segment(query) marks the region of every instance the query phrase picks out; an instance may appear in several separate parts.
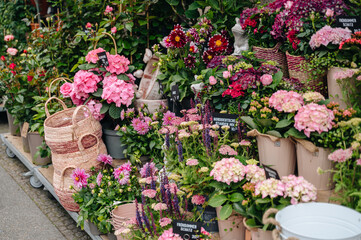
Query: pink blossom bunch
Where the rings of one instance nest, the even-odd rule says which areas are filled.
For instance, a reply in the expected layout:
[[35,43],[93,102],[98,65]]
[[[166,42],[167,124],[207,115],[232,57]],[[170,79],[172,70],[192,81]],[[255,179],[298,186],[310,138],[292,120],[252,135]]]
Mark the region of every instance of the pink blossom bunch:
[[87,105],[91,112],[95,120],[99,121],[103,119],[105,115],[100,113],[100,111],[102,107],[102,104],[97,100],[93,100],[93,99],[89,101],[88,101],[86,105]]
[[103,52],[105,52],[105,50],[101,48],[98,48],[89,52],[88,53],[85,58],[85,60],[89,63],[93,63],[93,64],[97,63],[98,59],[99,61],[98,53]]
[[270,178],[263,181],[257,183],[255,187],[255,195],[257,195],[261,194],[262,196],[262,198],[264,198],[268,196],[272,198],[276,198],[278,196],[283,196],[284,194],[285,186],[283,182],[279,180],[272,178]]
[[113,160],[113,159],[110,155],[104,154],[99,154],[97,158],[97,161],[101,162],[105,164],[111,165]]
[[127,70],[128,72],[130,61],[124,56],[116,55],[112,55],[107,52],[107,56],[109,64],[110,65],[106,67],[106,70],[110,72],[111,73],[116,74],[118,75],[126,72]]
[[336,80],[348,78],[354,77],[353,76],[355,73],[356,72],[351,69],[344,69],[346,70],[339,71],[335,73],[335,78]]
[[152,120],[148,117],[137,117],[139,118],[134,118],[132,121],[132,126],[137,133],[141,135],[144,135],[148,133],[151,128],[150,124]]
[[344,149],[340,149],[336,150],[330,154],[328,155],[328,159],[335,162],[340,162],[338,163],[344,162],[352,157],[352,152],[353,154],[352,148],[349,148],[345,150]]
[[142,191],[142,195],[149,198],[155,198],[157,192],[156,191],[156,190],[151,189],[147,189]]
[[113,8],[108,5],[107,5],[105,10],[104,13],[106,15],[112,12],[113,10]]
[[256,165],[252,164],[245,166],[246,175],[246,179],[252,183],[256,184],[257,183],[265,180],[266,178],[265,172],[264,169],[261,168]]
[[197,159],[189,159],[186,161],[186,165],[189,166],[195,166],[199,164],[197,163],[199,163]]
[[100,186],[102,181],[103,176],[101,172],[99,172],[97,176],[96,181],[97,185]]
[[339,45],[341,42],[346,40],[350,38],[352,33],[349,29],[341,28],[333,28],[327,25],[326,25],[314,34],[313,34],[309,43],[312,49],[315,49],[320,47],[321,45],[326,46],[331,43],[337,45]]
[[114,176],[118,181],[120,185],[125,185],[129,183],[130,178],[131,166],[130,162],[126,162],[128,163],[123,164],[114,170],[113,174]]
[[87,179],[91,176],[87,173],[86,173],[84,169],[76,168],[72,173],[70,177],[72,178],[74,182],[74,186],[80,189],[87,186]]
[[307,92],[303,94],[303,99],[304,97],[305,102],[310,102],[317,103],[321,101],[325,100],[324,96],[318,92]]
[[166,113],[164,113],[162,121],[163,121],[163,125],[172,125],[172,121],[176,116],[174,115],[176,114],[168,110]]
[[163,203],[158,203],[154,205],[153,208],[155,211],[167,210],[168,208],[167,209],[167,204]]
[[328,109],[325,105],[320,105],[313,103],[311,103],[306,105],[299,109],[299,110],[295,116],[295,122],[294,126],[298,131],[303,131],[306,136],[309,137],[311,132],[316,132],[316,131],[320,134],[323,132],[327,132],[332,128],[332,124],[334,119],[334,115],[332,111]]
[[4,41],[7,42],[14,40],[14,36],[12,35],[5,35],[4,37]]
[[153,176],[155,176],[158,170],[157,169],[154,162],[149,162],[145,164],[140,170],[140,174],[142,178],[145,178],[147,175],[147,168],[151,169],[150,170],[150,174]]
[[14,56],[18,53],[18,50],[15,48],[8,48],[7,51],[8,54]]
[[203,205],[205,203],[206,199],[204,196],[200,195],[194,195],[191,200],[192,204],[199,205]]
[[65,83],[60,87],[60,91],[64,97],[70,97],[71,94],[73,90],[73,85],[74,84],[67,82]]
[[178,234],[173,233],[173,229],[171,228],[169,229],[164,231],[160,237],[159,236],[158,240],[183,240],[183,238]]
[[269,99],[269,103],[270,107],[272,107],[281,112],[293,112],[297,111],[300,107],[302,107],[304,103],[302,95],[298,94],[299,93],[292,91],[280,90],[276,92],[272,94],[272,95]]
[[213,176],[214,179],[219,182],[223,182],[228,184],[229,186],[231,182],[232,182],[236,183],[244,179],[246,172],[246,168],[238,159],[234,158],[224,158],[220,161],[216,162],[214,167],[210,173],[210,176]]
[[74,79],[73,87],[73,91],[75,94],[80,93],[92,93],[96,92],[98,88],[97,84],[101,81],[101,78],[93,73],[84,70],[80,70],[75,74]]
[[300,202],[304,202],[315,201],[317,197],[317,190],[315,186],[307,181],[301,176],[298,177],[294,175],[288,175],[290,176],[286,176],[282,177],[282,181],[284,184],[285,188],[284,197],[290,197],[291,199],[291,204],[296,204]]
[[273,78],[272,75],[269,74],[265,74],[261,76],[260,79],[261,83],[265,86],[269,85],[273,82]]
[[237,151],[236,151],[231,147],[228,145],[223,145],[218,149],[220,150],[218,150],[220,154],[225,155],[234,156],[238,154]]
[[102,95],[101,97],[109,103],[110,103],[114,102],[117,107],[120,107],[121,105],[130,106],[132,103],[134,96],[134,92],[133,85],[122,80],[118,80],[116,76],[110,76],[105,78],[103,82],[104,86]]
[[163,219],[162,217],[159,221],[161,227],[164,227],[172,223],[172,219],[165,217]]

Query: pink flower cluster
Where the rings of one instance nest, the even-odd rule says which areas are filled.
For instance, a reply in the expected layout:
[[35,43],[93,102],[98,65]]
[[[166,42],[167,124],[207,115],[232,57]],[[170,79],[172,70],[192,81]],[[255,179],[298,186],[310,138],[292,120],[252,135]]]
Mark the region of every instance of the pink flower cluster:
[[236,183],[244,179],[246,172],[246,168],[238,159],[234,158],[224,158],[220,161],[216,162],[216,163],[210,174],[216,181],[221,182],[227,183],[229,186],[231,182],[232,182]]
[[157,192],[156,191],[156,190],[151,189],[147,189],[142,191],[142,195],[149,198],[155,198]]
[[171,228],[169,229],[164,231],[162,235],[157,239],[160,240],[183,240],[181,236],[178,234],[173,233],[173,229]]
[[329,153],[328,159],[335,162],[340,162],[338,163],[344,162],[352,157],[352,152],[353,154],[352,148],[349,148],[345,150],[341,149],[339,149],[335,151],[330,154]]
[[140,170],[140,174],[142,178],[145,178],[147,175],[147,168],[149,168],[152,176],[155,176],[158,170],[157,169],[154,162],[149,162],[145,164]]
[[105,77],[103,81],[103,92],[101,97],[109,103],[110,103],[114,102],[117,107],[120,107],[122,104],[128,107],[132,103],[134,96],[134,92],[133,85],[117,78],[115,75],[110,75],[112,76]]
[[107,56],[109,64],[109,66],[105,69],[111,73],[116,74],[118,75],[126,72],[129,68],[130,61],[125,57],[123,55],[121,56],[117,54],[118,55],[112,55],[107,52]]
[[74,182],[74,186],[80,189],[87,186],[87,179],[91,176],[87,173],[86,173],[84,169],[82,169],[76,168],[72,173],[70,177],[72,178]]
[[269,85],[273,82],[273,78],[272,75],[269,74],[265,74],[261,76],[260,79],[261,83],[265,86]]
[[247,165],[246,168],[246,177],[247,181],[248,181],[255,184],[266,179],[266,177],[264,169],[261,168],[256,165],[252,165],[254,164],[250,165]]
[[231,147],[228,145],[222,145],[219,149],[219,153],[221,153],[223,155],[236,156],[238,154],[237,151],[236,151]]
[[104,154],[99,154],[97,158],[97,161],[101,162],[105,164],[111,165],[113,160],[113,159],[110,155]]
[[192,204],[199,205],[203,205],[205,203],[206,199],[204,196],[200,195],[194,195],[191,200]]
[[130,162],[129,162],[122,164],[122,165],[115,169],[114,170],[113,174],[114,176],[118,181],[120,185],[123,185],[128,184],[128,183],[130,179],[131,166]]
[[285,197],[290,197],[291,199],[291,204],[296,204],[299,202],[304,202],[315,201],[317,197],[317,191],[316,187],[307,181],[301,176],[298,177],[294,175],[288,175],[290,176],[286,176],[282,177],[282,181],[284,184],[285,189],[284,196]]
[[103,52],[105,52],[105,50],[101,48],[98,48],[89,52],[88,53],[85,58],[85,60],[89,63],[91,63],[96,64],[99,59],[98,54],[98,53]]
[[132,126],[137,133],[141,135],[144,135],[148,133],[151,128],[150,123],[152,122],[151,118],[147,117],[137,117],[139,118],[134,118],[132,121]]
[[8,54],[14,56],[17,54],[18,50],[15,48],[8,48],[7,51]]
[[161,227],[164,227],[172,223],[172,219],[165,217],[163,219],[162,217],[159,221]]
[[317,103],[321,101],[325,100],[324,96],[318,92],[307,92],[303,94],[303,95],[305,102],[310,102]]
[[93,73],[84,70],[80,70],[75,74],[74,79],[73,87],[73,91],[72,93],[77,95],[79,94],[86,93],[84,94],[92,93],[96,92],[98,88],[97,85],[101,80],[101,78]]
[[257,183],[255,187],[255,195],[257,195],[261,194],[262,196],[262,198],[264,198],[268,196],[272,198],[276,198],[278,196],[283,196],[284,194],[285,186],[283,182],[279,180],[272,178],[270,178],[263,181]]
[[14,36],[12,35],[5,35],[4,38],[5,43],[6,42],[14,40]]
[[310,103],[300,108],[295,117],[295,122],[294,126],[298,131],[303,131],[306,136],[310,138],[310,133],[317,131],[319,134],[323,132],[328,132],[328,130],[332,129],[332,124],[334,119],[334,115],[332,111],[328,109],[325,105],[319,105],[314,103]]
[[87,105],[91,112],[94,118],[94,119],[99,121],[103,119],[105,115],[104,114],[100,114],[100,111],[102,107],[102,104],[97,100],[93,100],[93,99],[89,101],[88,101],[86,105]]
[[314,34],[313,34],[309,43],[312,49],[319,48],[321,45],[326,46],[331,43],[337,45],[339,45],[341,42],[346,40],[350,38],[352,33],[349,29],[341,28],[333,28],[327,25],[326,25]]
[[355,73],[356,72],[351,69],[344,69],[346,70],[342,70],[335,73],[335,79],[337,80],[341,79],[350,78],[355,74]]
[[272,94],[272,95],[269,99],[269,105],[279,111],[289,112],[294,112],[296,111],[303,106],[304,103],[302,95],[298,94],[299,93],[292,91],[280,90],[276,92]]

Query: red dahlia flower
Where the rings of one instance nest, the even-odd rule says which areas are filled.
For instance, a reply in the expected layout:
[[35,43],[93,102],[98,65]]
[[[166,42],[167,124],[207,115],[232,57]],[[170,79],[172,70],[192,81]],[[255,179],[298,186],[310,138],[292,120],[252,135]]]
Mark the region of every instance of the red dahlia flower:
[[207,64],[212,60],[215,55],[215,53],[213,51],[209,50],[208,51],[204,51],[203,56],[202,54],[202,58],[205,64]]
[[186,67],[189,68],[190,68],[190,69],[195,67],[196,58],[195,57],[190,55],[189,53],[188,56],[184,58],[184,62]]
[[218,52],[224,52],[227,48],[229,43],[228,42],[227,38],[219,34],[217,34],[210,38],[210,39],[208,43],[209,48],[213,51]]
[[177,48],[181,48],[185,46],[187,37],[183,30],[175,29],[170,34],[168,38],[172,45]]

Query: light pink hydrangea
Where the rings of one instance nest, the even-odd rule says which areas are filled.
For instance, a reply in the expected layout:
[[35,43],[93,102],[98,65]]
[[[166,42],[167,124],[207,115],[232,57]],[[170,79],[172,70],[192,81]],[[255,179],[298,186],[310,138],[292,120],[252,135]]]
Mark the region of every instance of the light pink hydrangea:
[[206,199],[204,196],[200,195],[194,195],[191,200],[192,204],[199,205],[203,205],[205,203]]
[[316,131],[320,134],[323,132],[327,132],[332,128],[332,124],[334,119],[334,115],[332,111],[328,109],[325,105],[320,105],[313,103],[311,103],[306,105],[299,109],[299,110],[295,116],[295,122],[294,126],[298,131],[303,131],[306,136],[309,137],[311,132],[316,132]]
[[105,115],[104,114],[100,114],[100,111],[102,107],[102,104],[97,100],[93,100],[93,99],[89,101],[88,100],[87,104],[86,104],[92,113],[93,116],[95,120],[99,121],[103,119]]
[[265,74],[261,76],[260,79],[261,83],[265,86],[270,85],[273,81],[272,75],[268,74]]
[[118,75],[126,72],[129,68],[130,61],[124,56],[116,55],[112,55],[108,53],[107,52],[107,56],[109,64],[109,66],[105,69],[111,73],[117,74]]
[[356,72],[351,69],[343,69],[341,70],[340,70],[336,72],[334,78],[335,76],[336,81],[337,80],[348,78],[351,78],[355,73]]
[[70,97],[71,94],[73,89],[73,84],[68,82],[64,83],[60,88],[60,91],[64,97]]
[[156,195],[156,190],[151,189],[147,189],[143,191],[142,190],[142,195],[143,195],[149,198],[154,198]]
[[4,38],[5,43],[6,42],[14,40],[14,36],[12,35],[5,35]]
[[171,228],[169,229],[164,231],[160,237],[159,236],[158,240],[183,240],[183,238],[178,234],[173,233],[173,229]]
[[236,156],[238,154],[233,148],[228,145],[222,145],[219,149],[219,153],[223,155]]
[[313,34],[309,43],[310,47],[313,49],[319,48],[321,45],[326,46],[331,43],[337,45],[339,45],[341,42],[351,38],[351,33],[352,33],[349,29],[345,28],[333,28],[327,25],[326,25],[314,34]]
[[306,202],[315,201],[317,197],[317,190],[315,186],[307,181],[301,176],[298,177],[294,175],[288,175],[290,176],[285,176],[281,179],[284,184],[285,188],[284,197],[290,197],[291,199],[291,204],[296,204],[300,202]]
[[110,103],[114,102],[117,107],[119,107],[122,105],[128,106],[131,105],[134,98],[134,92],[133,85],[122,80],[116,79],[115,79],[113,75],[112,78],[104,79],[103,83],[104,83],[102,96],[101,97],[109,103]]
[[101,52],[105,52],[105,50],[101,48],[98,48],[89,52],[88,53],[85,58],[85,60],[89,63],[94,63],[92,64],[98,63],[96,62],[100,59],[99,58],[97,54]]
[[168,208],[167,209],[167,204],[163,203],[158,203],[154,205],[153,208],[155,211],[167,210]]
[[248,165],[245,167],[246,175],[246,179],[252,183],[256,184],[261,181],[263,181],[267,178],[266,177],[264,169],[261,168],[256,165],[251,164],[253,165]]
[[72,101],[75,105],[80,106],[78,105],[83,105],[83,104],[85,101],[89,96],[89,94],[79,91],[75,91],[73,87],[73,90],[70,95]]
[[318,92],[307,92],[303,94],[303,96],[306,102],[310,102],[317,103],[321,101],[325,100],[324,96]]
[[227,183],[229,186],[231,182],[232,182],[236,183],[244,179],[246,172],[246,168],[238,159],[234,158],[223,158],[222,160],[215,163],[215,165],[210,174],[216,181],[221,182]]
[[294,112],[298,110],[304,103],[302,95],[298,94],[299,93],[292,91],[280,90],[274,93],[273,93],[269,100],[269,105],[279,111],[290,112]]
[[172,223],[172,219],[165,217],[163,219],[162,217],[159,221],[161,227],[164,227]]
[[335,151],[328,155],[328,159],[335,162],[344,162],[352,157],[352,152],[353,154],[352,148],[349,148],[345,150],[341,149],[339,149]]
[[17,54],[18,50],[15,48],[8,48],[7,51],[8,54],[14,56]]
[[257,195],[261,194],[262,196],[262,198],[264,198],[268,196],[272,198],[276,198],[278,196],[282,196],[284,195],[285,187],[284,183],[282,181],[272,178],[270,178],[263,181],[257,183],[255,187],[255,195]]
[[84,70],[80,70],[75,74],[74,79],[73,88],[75,92],[92,93],[96,92],[98,88],[97,84],[101,81],[101,78],[93,73]]
[[195,166],[199,164],[197,163],[199,163],[197,159],[189,159],[186,161],[186,165],[189,166]]

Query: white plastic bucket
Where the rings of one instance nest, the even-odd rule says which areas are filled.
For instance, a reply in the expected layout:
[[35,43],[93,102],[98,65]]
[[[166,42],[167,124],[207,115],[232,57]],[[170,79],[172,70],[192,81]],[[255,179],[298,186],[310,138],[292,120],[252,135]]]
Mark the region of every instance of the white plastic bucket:
[[281,238],[284,240],[290,237],[295,237],[301,240],[361,240],[361,214],[354,210],[340,205],[325,203],[300,203],[302,204],[292,205],[283,209],[276,214],[276,219],[280,224],[282,229]]

